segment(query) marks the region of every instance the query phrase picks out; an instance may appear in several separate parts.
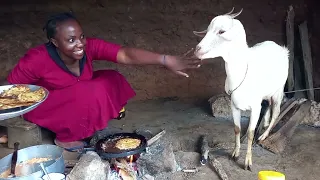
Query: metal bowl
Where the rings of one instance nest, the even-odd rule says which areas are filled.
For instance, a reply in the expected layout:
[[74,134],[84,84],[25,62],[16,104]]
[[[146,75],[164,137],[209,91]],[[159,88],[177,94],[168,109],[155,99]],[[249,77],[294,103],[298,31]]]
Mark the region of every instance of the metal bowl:
[[[44,98],[41,101],[34,104],[30,106],[28,106],[13,108],[4,110],[0,110],[0,121],[20,116],[33,110],[37,107],[43,102],[46,100],[49,94],[49,92],[46,88],[35,85],[27,85],[31,90],[32,91],[39,90],[37,89],[42,88],[45,90],[46,94]],[[12,86],[19,85],[25,85],[23,84],[14,84],[12,85],[8,85],[0,86],[0,93],[4,92],[3,91],[8,89],[12,87]]]
[[[63,149],[55,145],[50,145],[44,144],[46,145],[38,145],[18,150],[17,163],[17,165],[21,162],[32,159],[33,158],[48,158],[52,159],[51,161],[43,162],[43,164],[48,173],[64,173],[65,169],[65,166],[63,154]],[[28,172],[26,176],[22,176],[13,178],[0,178],[0,180],[33,180],[41,178],[44,174],[39,164],[38,163],[32,165],[21,168],[24,173]],[[1,174],[11,168],[11,163],[12,153],[5,157],[0,160],[0,174]],[[16,168],[16,173],[18,169],[19,168]]]

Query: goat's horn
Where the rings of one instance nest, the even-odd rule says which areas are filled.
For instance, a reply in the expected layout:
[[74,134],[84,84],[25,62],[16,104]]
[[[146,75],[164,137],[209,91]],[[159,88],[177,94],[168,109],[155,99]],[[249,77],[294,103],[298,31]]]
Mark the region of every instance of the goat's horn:
[[232,13],[234,10],[234,6],[231,11],[223,15],[228,15]]
[[243,7],[238,13],[230,14],[231,18],[234,18],[238,16],[242,13],[243,9]]

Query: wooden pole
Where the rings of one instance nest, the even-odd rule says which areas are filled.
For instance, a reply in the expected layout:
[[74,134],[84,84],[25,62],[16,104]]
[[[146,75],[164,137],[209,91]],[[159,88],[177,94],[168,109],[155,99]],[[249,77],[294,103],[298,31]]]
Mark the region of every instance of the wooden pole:
[[[299,29],[301,40],[301,44],[302,48],[304,65],[305,73],[306,88],[308,89],[310,88],[314,88],[313,85],[313,77],[312,63],[311,50],[309,42],[309,37],[308,32],[307,23],[306,21],[299,25]],[[309,100],[313,100],[314,102],[314,90],[308,90],[307,92],[308,98]]]
[[289,50],[289,66],[288,79],[287,84],[288,82],[288,91],[293,91],[294,89],[295,84],[294,79],[294,71],[293,67],[294,61],[294,18],[295,14],[292,6],[290,4],[289,9],[289,10],[287,13],[286,28],[287,46]]

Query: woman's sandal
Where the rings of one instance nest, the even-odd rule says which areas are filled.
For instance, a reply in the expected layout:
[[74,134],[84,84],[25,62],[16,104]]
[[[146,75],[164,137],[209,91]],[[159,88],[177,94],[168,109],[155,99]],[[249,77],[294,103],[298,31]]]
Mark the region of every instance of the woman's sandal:
[[57,145],[56,140],[56,138],[54,141],[55,145],[56,145],[66,150],[66,151],[73,152],[77,152],[81,151],[86,147],[88,147],[88,143],[84,141],[80,141],[84,144],[81,146],[76,146],[69,148],[65,148],[61,146]]

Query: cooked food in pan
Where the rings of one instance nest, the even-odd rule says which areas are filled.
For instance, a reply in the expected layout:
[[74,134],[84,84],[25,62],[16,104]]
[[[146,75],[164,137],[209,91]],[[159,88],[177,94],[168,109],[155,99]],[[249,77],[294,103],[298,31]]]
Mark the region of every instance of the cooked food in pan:
[[29,106],[42,100],[45,96],[45,91],[43,88],[39,88],[39,89],[35,91],[31,91],[31,89],[26,85],[15,85],[8,89],[3,91],[0,95],[0,110],[2,110],[12,108],[25,106]]
[[115,147],[121,150],[133,149],[138,147],[140,145],[141,141],[140,139],[132,138],[123,138],[121,139],[120,139],[116,142]]

